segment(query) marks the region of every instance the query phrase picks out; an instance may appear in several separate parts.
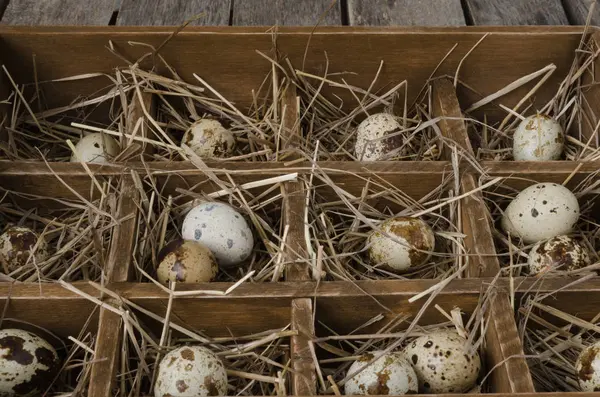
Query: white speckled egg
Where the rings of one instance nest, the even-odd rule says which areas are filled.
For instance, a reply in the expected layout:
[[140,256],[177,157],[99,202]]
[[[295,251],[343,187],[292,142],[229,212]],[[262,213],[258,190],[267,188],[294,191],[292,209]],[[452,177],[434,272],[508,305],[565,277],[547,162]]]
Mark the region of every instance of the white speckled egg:
[[356,132],[355,157],[360,161],[376,161],[380,159],[389,152],[401,146],[403,138],[399,135],[390,138],[382,139],[387,135],[391,134],[400,130],[401,126],[393,115],[385,113],[378,113],[369,116],[358,125]]
[[586,392],[600,391],[600,342],[597,342],[585,348],[580,354],[576,363],[576,367],[575,367],[581,391]]
[[70,161],[73,162],[80,162],[80,155],[83,162],[100,164],[107,163],[119,154],[120,150],[119,144],[115,139],[108,135],[100,133],[91,133],[81,139],[75,146],[76,152],[72,154]]
[[552,238],[546,241],[541,241],[534,245],[529,253],[528,263],[530,275],[535,275],[543,273],[551,270],[570,271],[579,269],[588,266],[591,262],[588,250],[578,242],[567,236],[561,235]]
[[579,218],[579,205],[576,197],[567,187],[553,183],[540,183],[531,186],[521,191],[505,210],[501,223],[503,230],[515,237],[522,238],[525,243],[534,243],[560,235],[570,234]]
[[435,245],[435,237],[433,232],[429,225],[419,218],[401,217],[395,217],[386,220],[379,225],[380,231],[375,230],[370,235],[367,242],[369,255],[372,266],[376,266],[394,272],[403,272],[414,266],[418,266],[425,263],[430,257]]
[[219,202],[207,202],[194,207],[185,217],[182,228],[182,237],[187,240],[195,240],[201,242],[213,252],[220,266],[227,267],[238,265],[251,255],[254,244],[253,233],[243,216],[230,206]]
[[203,244],[194,240],[186,240],[178,239],[171,242],[161,249],[158,255],[159,264],[157,270],[158,281],[164,284],[174,281],[184,283],[196,283],[212,281],[216,277],[218,270],[218,266],[214,254]]
[[471,351],[472,347],[467,340],[452,330],[439,330],[416,339],[405,348],[405,356],[412,365],[417,375],[421,393],[461,393],[473,388],[477,380],[481,366],[481,361],[478,353]]
[[[38,240],[38,236],[34,231],[29,228],[20,226],[9,226],[6,230],[0,237],[0,262],[2,265],[4,273],[8,274],[27,264],[32,251]],[[48,257],[46,241],[42,239],[39,244],[32,258],[30,263],[40,263]]]
[[213,158],[226,157],[233,152],[235,141],[233,134],[218,121],[211,119],[201,119],[193,124],[185,133],[181,142],[189,146],[197,155],[203,158]]
[[226,370],[220,359],[207,348],[196,346],[182,346],[168,353],[160,362],[154,390],[155,397],[164,397],[168,396],[175,397],[220,396],[226,395],[228,382]]
[[519,161],[538,161],[559,160],[563,151],[564,143],[565,139],[563,130],[561,126],[555,119],[543,114],[537,114],[528,117],[521,121],[514,134],[513,139],[513,159]]
[[[347,381],[344,387],[344,391],[346,395],[394,395],[415,394],[418,390],[418,386],[417,377],[413,369],[400,352],[392,352],[382,356],[366,368]],[[353,363],[348,370],[348,374],[354,373],[362,368],[371,360],[382,353],[382,351],[375,351],[364,355],[358,360]]]
[[47,341],[32,333],[18,329],[5,329],[0,331],[0,396],[28,397],[43,393],[50,385],[59,368],[59,359],[56,351]]

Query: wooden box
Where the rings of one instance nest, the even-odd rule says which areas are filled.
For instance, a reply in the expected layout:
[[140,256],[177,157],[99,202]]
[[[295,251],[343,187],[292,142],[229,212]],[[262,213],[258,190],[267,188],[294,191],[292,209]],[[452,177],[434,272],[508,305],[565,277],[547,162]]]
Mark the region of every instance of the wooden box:
[[[246,162],[205,162],[211,170],[231,172],[236,185],[297,172],[297,181],[283,182],[278,190],[266,192],[268,198],[277,196],[266,209],[279,227],[288,226],[281,277],[269,282],[244,282],[231,292],[185,295],[185,291],[208,290],[226,292],[236,281],[176,286],[182,294],[170,300],[168,292],[144,280],[136,265],[144,229],[139,218],[155,209],[138,204],[151,195],[147,177],[156,178],[162,200],[184,188],[211,194],[220,189],[203,169],[189,162],[129,162],[85,168],[77,163],[7,160],[0,162],[0,185],[1,189],[53,198],[30,204],[28,208],[60,208],[62,199],[98,200],[97,182],[106,180],[122,189],[113,205],[114,219],[100,277],[63,283],[0,282],[0,297],[7,316],[42,327],[63,338],[76,337],[90,314],[95,356],[90,365],[89,396],[129,395],[130,390],[118,391],[121,386],[122,340],[129,333],[122,316],[140,315],[150,331],[161,335],[160,321],[170,309],[171,324],[216,337],[245,335],[288,326],[292,332],[283,344],[292,369],[287,378],[287,395],[322,395],[311,349],[314,338],[323,336],[322,321],[337,332],[349,332],[379,314],[389,320],[402,313],[413,319],[430,294],[412,302],[408,299],[427,290],[438,294],[420,319],[424,325],[439,322],[441,314],[433,308],[435,303],[448,312],[457,307],[472,314],[486,289],[493,283],[495,295],[489,301],[484,361],[487,370],[494,368],[486,382],[485,392],[508,394],[535,393],[517,330],[513,300],[532,288],[548,292],[566,287],[562,295],[572,306],[586,301],[589,290],[597,295],[600,283],[595,277],[570,287],[571,279],[557,277],[539,280],[522,277],[502,277],[495,279],[501,268],[494,239],[492,215],[477,181],[483,168],[490,178],[503,177],[512,188],[521,189],[532,181],[561,183],[568,179],[576,183],[600,170],[600,162],[524,162],[482,161],[475,165],[465,161],[455,162],[449,149],[436,161],[397,161],[375,162],[326,161],[316,164],[350,194],[359,196],[367,178],[375,175],[418,200],[439,186],[447,175],[457,175],[455,195],[459,214],[458,232],[463,234],[465,271],[438,290],[440,280],[424,279],[372,280],[320,280],[310,264],[309,248],[304,237],[307,183],[315,167],[310,161]],[[383,59],[384,65],[373,88],[380,89],[408,80],[407,101],[413,101],[432,76],[432,115],[441,118],[439,125],[442,135],[468,154],[474,154],[471,142],[460,109],[551,63],[557,68],[533,99],[533,106],[546,102],[569,70],[584,30],[578,27],[500,28],[319,28],[315,30],[300,28],[187,28],[171,39],[171,28],[74,28],[68,27],[28,28],[0,27],[0,59],[11,75],[0,75],[0,90],[3,100],[16,85],[29,90],[38,83],[95,72],[99,77],[48,83],[42,87],[47,107],[57,108],[106,88],[105,75],[146,53],[148,48],[131,43],[145,43],[157,49],[185,82],[195,82],[194,73],[209,78],[214,87],[242,110],[252,105],[252,90],[256,90],[273,66],[256,52],[284,59],[310,73],[349,72],[347,83],[368,88]],[[282,130],[292,142],[300,133],[296,94],[291,88],[276,105],[288,116]],[[600,92],[592,75],[589,88],[583,94],[585,119],[594,127],[600,114]],[[317,199],[307,203],[312,208],[337,198],[327,186],[314,185]],[[346,108],[352,100],[346,91],[324,85],[323,94],[341,98]],[[526,85],[503,97],[503,105],[513,107],[526,91]],[[504,115],[492,106],[486,108],[488,117],[498,122]],[[101,121],[109,109],[99,106],[90,117]],[[595,42],[599,38],[596,28],[590,28],[583,39]],[[1,145],[8,145],[8,125],[2,124]],[[451,82],[457,70],[463,85],[457,90]],[[156,72],[167,75],[169,71],[157,61]],[[370,204],[382,207],[390,205],[384,198]],[[122,59],[112,55],[108,47],[128,56]],[[587,137],[593,137],[594,128],[584,128]],[[3,103],[3,113],[10,114],[10,104]],[[139,393],[153,393],[148,386]],[[597,313],[587,306],[589,317]]]

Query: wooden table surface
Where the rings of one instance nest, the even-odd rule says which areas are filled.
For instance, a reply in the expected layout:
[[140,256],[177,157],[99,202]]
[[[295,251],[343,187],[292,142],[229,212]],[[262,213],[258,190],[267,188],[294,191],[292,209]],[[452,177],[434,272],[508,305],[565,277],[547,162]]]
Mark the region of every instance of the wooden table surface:
[[[176,25],[204,11],[206,15],[195,23],[201,25],[314,25],[322,18],[322,25],[370,25],[374,26],[415,25],[432,26],[459,25],[584,25],[591,0],[338,0],[332,5],[332,0],[0,0],[0,23],[20,25]],[[600,5],[595,11],[592,20],[593,24],[600,25]]]

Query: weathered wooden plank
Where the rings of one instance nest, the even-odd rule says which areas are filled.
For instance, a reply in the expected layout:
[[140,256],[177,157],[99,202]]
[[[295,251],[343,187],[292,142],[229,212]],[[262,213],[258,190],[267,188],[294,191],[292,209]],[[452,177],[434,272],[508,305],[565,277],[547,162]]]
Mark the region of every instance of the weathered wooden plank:
[[152,0],[123,0],[119,12],[117,20],[117,25],[180,25],[189,19],[203,12],[203,16],[191,23],[193,25],[229,25],[230,11],[233,0],[164,0],[160,1]]
[[[563,0],[563,5],[569,19],[572,24],[581,25],[585,25],[589,12],[591,4],[597,0]],[[597,4],[593,13],[591,21],[591,25],[600,25],[600,4]]]
[[298,331],[298,335],[291,338],[291,346],[292,368],[294,369],[291,394],[297,396],[312,396],[317,395],[315,365],[309,347],[309,341],[314,338],[315,334],[313,319],[312,302],[310,298],[293,299],[291,307],[292,329]]
[[97,361],[92,367],[88,392],[88,397],[104,397],[114,395],[113,390],[120,347],[120,341],[122,320],[121,316],[107,309],[101,309],[99,322],[98,337],[95,348],[95,358]]
[[108,25],[114,10],[115,0],[97,0],[90,2],[75,0],[47,0],[43,1],[35,0],[10,0],[1,21],[3,24],[20,25]]
[[384,26],[403,25],[438,26],[458,26],[465,25],[465,19],[460,0],[440,0],[436,1],[426,0],[348,0],[348,7],[349,21],[350,25]]
[[320,18],[326,13],[320,25],[341,25],[342,23],[340,0],[336,1],[332,7],[332,0],[279,0],[275,1],[269,0],[235,0],[233,11],[232,25],[237,26],[244,26],[263,25],[267,26],[276,25],[284,25],[307,26],[316,25]]
[[565,25],[569,24],[567,16],[560,0],[531,0],[525,1],[503,0],[465,0],[466,11],[475,25]]

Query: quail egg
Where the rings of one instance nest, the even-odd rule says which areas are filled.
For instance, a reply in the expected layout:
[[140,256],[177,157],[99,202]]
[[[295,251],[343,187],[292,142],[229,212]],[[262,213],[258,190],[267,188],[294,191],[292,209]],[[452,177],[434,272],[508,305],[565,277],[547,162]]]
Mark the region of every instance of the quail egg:
[[[392,352],[382,356],[366,368],[348,380],[344,386],[346,395],[395,395],[414,394],[418,392],[418,386],[417,377],[412,367],[400,352]],[[357,372],[371,360],[382,353],[382,351],[374,351],[374,352],[366,354],[352,364],[348,370],[348,374]]]
[[201,242],[213,252],[219,265],[223,267],[230,267],[238,265],[251,255],[254,243],[253,233],[243,216],[230,206],[219,202],[205,202],[193,208],[185,217],[182,228],[182,237],[186,240],[193,240]]
[[28,397],[43,393],[50,385],[59,367],[59,361],[57,352],[47,341],[32,333],[18,329],[2,329],[0,333],[0,396]]
[[454,331],[450,330],[439,330],[418,338],[408,345],[405,350],[406,358],[412,365],[417,375],[419,383],[419,388],[422,393],[462,393],[475,386],[481,367],[481,361],[478,353],[472,351],[472,347],[467,340]]
[[528,265],[530,274],[535,275],[544,273],[551,270],[568,271],[576,270],[585,267],[589,265],[591,261],[588,251],[585,247],[575,240],[567,236],[561,235],[552,238],[546,241],[542,241],[535,244],[529,253]]
[[226,370],[220,359],[207,348],[196,346],[182,346],[168,353],[160,362],[154,390],[155,397],[162,397],[166,396],[181,397],[226,396],[228,382]]
[[[0,237],[0,260],[5,274],[9,274],[27,264],[32,251],[39,239],[37,234],[29,228],[21,226],[9,226],[6,230]],[[32,263],[41,263],[48,257],[46,240],[41,239],[31,259]]]
[[394,217],[386,220],[379,225],[379,230],[374,230],[369,236],[367,241],[369,256],[372,265],[394,272],[402,272],[407,270],[411,267],[422,265],[429,259],[435,246],[435,237],[433,232],[429,225],[419,218],[401,217]]
[[401,126],[393,115],[386,113],[378,113],[369,116],[358,125],[356,132],[355,157],[360,161],[376,161],[382,159],[386,154],[402,145],[402,137],[398,135],[388,138],[385,137],[400,130]]
[[501,222],[503,230],[515,237],[520,238],[526,243],[534,243],[560,235],[570,234],[579,218],[579,205],[576,197],[567,187],[553,183],[540,183],[531,186],[521,191],[505,210]]
[[202,158],[213,158],[226,157],[233,152],[235,141],[233,134],[221,124],[218,120],[208,119],[201,119],[193,124],[185,133],[183,137],[182,142],[189,146],[192,151]]
[[157,270],[158,281],[164,284],[168,284],[171,281],[186,283],[196,283],[212,281],[216,277],[218,270],[218,266],[215,258],[212,252],[203,244],[194,240],[183,240],[179,239],[173,241],[168,244],[159,252],[158,257],[159,264]]
[[528,117],[521,121],[514,134],[513,139],[513,159],[519,161],[538,161],[559,160],[563,151],[564,143],[565,139],[563,130],[561,126],[555,119],[543,114],[537,114]]
[[597,342],[585,348],[580,354],[576,363],[576,367],[575,367],[581,391],[586,392],[592,392],[600,390],[600,342]]
[[108,135],[100,133],[90,133],[81,139],[75,146],[75,151],[72,155],[70,161],[73,162],[78,162],[82,161],[88,163],[95,163],[100,164],[107,163],[119,154],[120,150],[119,145],[115,139]]

